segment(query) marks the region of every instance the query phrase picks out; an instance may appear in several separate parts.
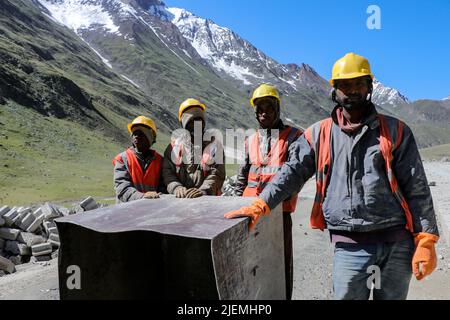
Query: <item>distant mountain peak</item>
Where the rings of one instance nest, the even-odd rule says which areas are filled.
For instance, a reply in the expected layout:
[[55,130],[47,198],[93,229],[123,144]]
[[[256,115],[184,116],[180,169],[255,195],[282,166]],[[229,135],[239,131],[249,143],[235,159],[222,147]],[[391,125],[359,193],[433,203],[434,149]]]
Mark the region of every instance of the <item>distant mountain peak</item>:
[[373,86],[374,87],[373,94],[373,100],[376,104],[381,105],[385,105],[396,106],[400,104],[408,103],[410,102],[408,98],[402,94],[396,89],[387,86],[380,82],[376,79],[374,79]]

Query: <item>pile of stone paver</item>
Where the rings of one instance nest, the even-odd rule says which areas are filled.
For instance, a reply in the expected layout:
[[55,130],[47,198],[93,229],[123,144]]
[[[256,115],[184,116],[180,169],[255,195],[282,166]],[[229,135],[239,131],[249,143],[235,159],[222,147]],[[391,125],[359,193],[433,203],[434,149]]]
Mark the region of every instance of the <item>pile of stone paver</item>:
[[58,251],[60,244],[58,229],[54,220],[61,217],[96,209],[102,207],[92,197],[88,197],[80,203],[69,209],[49,203],[36,207],[14,207],[4,206],[0,207],[0,277],[6,273],[12,273],[16,271],[15,266],[23,263],[48,261],[58,256]]
[[235,175],[225,179],[222,189],[222,196],[233,196],[234,194],[234,190],[236,185],[237,179],[237,175]]

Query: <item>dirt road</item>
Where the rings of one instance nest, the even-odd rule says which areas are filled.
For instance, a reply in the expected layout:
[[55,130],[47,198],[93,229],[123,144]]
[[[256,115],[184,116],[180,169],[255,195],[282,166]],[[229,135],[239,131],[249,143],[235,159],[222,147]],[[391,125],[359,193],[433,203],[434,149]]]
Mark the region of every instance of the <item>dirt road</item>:
[[[300,199],[300,207],[293,216],[294,260],[294,286],[293,299],[333,299],[332,286],[332,275],[333,253],[334,246],[330,242],[328,232],[324,232],[313,230],[309,228],[309,217],[314,191],[314,185],[310,182],[305,186]],[[450,250],[444,241],[440,241],[437,246],[438,264],[437,268],[433,274],[421,281],[417,281],[413,276],[411,283],[408,299],[430,300],[437,299],[450,299]]]
[[[293,216],[294,258],[294,288],[293,299],[333,299],[332,278],[333,246],[330,242],[328,233],[309,229],[309,214],[314,193],[314,184],[310,180],[302,191],[298,209]],[[0,299],[31,299],[46,300],[59,298],[58,286],[57,259],[48,262],[36,264],[28,264],[17,266],[17,272],[11,275],[0,277]],[[430,276],[419,282],[414,277],[411,283],[408,299],[450,299],[450,250],[445,241],[440,241],[437,246],[438,262],[437,270]],[[448,197],[449,186],[442,181],[442,169],[434,173],[430,169],[429,180],[439,181],[437,186],[432,188],[434,200],[440,210],[448,210],[438,204],[445,202]],[[450,169],[450,162],[446,168]],[[449,174],[450,170],[443,170]]]

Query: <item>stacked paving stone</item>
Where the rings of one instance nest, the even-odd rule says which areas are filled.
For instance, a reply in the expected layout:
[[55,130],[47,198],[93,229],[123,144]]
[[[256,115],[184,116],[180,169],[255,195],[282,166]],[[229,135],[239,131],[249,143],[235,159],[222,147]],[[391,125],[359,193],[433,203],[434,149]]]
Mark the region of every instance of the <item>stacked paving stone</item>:
[[100,207],[91,196],[79,203],[71,210],[46,202],[43,206],[37,207],[14,207],[4,206],[0,207],[0,276],[5,273],[11,273],[15,272],[15,266],[29,262],[35,262],[48,261],[57,257],[60,244],[59,234],[54,220],[60,217],[96,209]]
[[222,196],[234,196],[234,190],[236,186],[237,180],[237,175],[234,175],[234,176],[227,178],[224,182],[222,189]]

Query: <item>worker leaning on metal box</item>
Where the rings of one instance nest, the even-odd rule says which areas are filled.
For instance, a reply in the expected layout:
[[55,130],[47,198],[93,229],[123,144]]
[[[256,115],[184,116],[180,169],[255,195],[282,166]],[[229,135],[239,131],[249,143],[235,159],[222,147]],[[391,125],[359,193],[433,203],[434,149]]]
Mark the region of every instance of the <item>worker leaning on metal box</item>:
[[[203,138],[206,131],[206,105],[196,99],[190,98],[180,104],[178,116],[181,128],[173,132],[170,143],[165,150],[163,163],[162,178],[167,188],[168,193],[174,195],[178,198],[196,198],[206,195],[217,196],[221,194],[221,189],[225,179],[225,169],[223,147],[219,140],[209,141]],[[197,145],[195,139],[195,134],[199,135],[201,143]],[[196,160],[196,155],[201,156]]]
[[[272,180],[276,173],[288,159],[289,155],[288,150],[291,144],[301,136],[302,130],[284,124],[280,117],[281,101],[278,90],[274,86],[267,84],[263,84],[254,90],[250,103],[253,108],[256,119],[259,125],[259,130],[252,135],[246,140],[245,157],[245,163],[240,166],[237,176],[237,181],[234,196],[240,196],[255,197],[259,195],[268,183]],[[283,227],[285,264],[286,296],[289,301],[292,297],[293,285],[293,259],[292,236],[292,222],[291,213],[295,212],[298,196],[296,193],[282,203],[283,215]]]
[[416,143],[411,129],[404,123],[396,118],[379,114],[371,100],[373,89],[373,76],[368,59],[350,52],[334,64],[330,82],[333,87],[332,99],[336,104],[330,118],[318,122],[309,127],[301,137],[293,143],[289,151],[289,159],[265,187],[251,206],[241,208],[226,214],[225,218],[250,217],[250,226],[255,225],[261,216],[268,215],[273,208],[301,189],[312,176],[316,175],[316,194],[310,221],[313,229],[329,229],[331,240],[335,245],[333,275],[334,294],[336,299],[368,299],[372,290],[367,282],[375,265],[380,271],[380,286],[373,289],[373,299],[406,299],[412,274],[420,280],[432,273],[437,263],[435,244],[439,238],[432,198]]
[[165,188],[161,180],[161,176],[163,160],[162,156],[157,152],[151,148],[156,141],[157,129],[153,120],[144,116],[139,116],[128,124],[128,131],[131,139],[132,147],[119,154],[113,159],[114,171],[114,186],[117,203],[131,201],[145,198],[150,199],[154,199],[159,198],[160,193],[164,192]]

